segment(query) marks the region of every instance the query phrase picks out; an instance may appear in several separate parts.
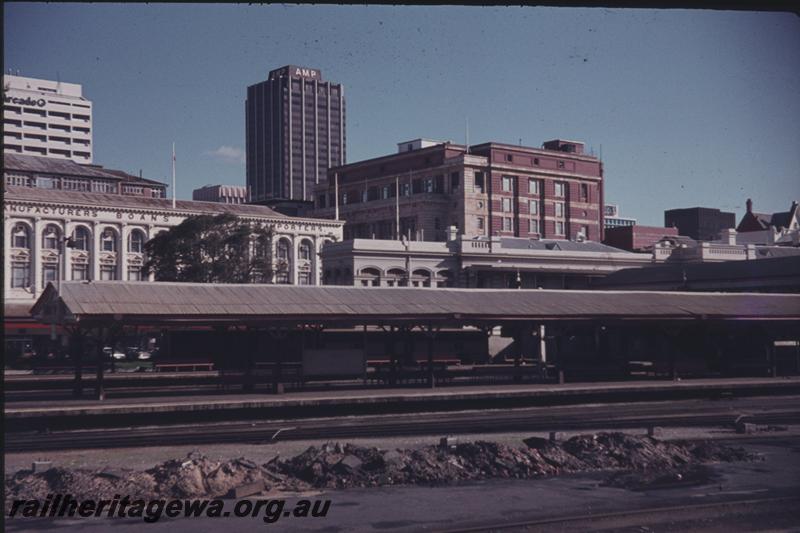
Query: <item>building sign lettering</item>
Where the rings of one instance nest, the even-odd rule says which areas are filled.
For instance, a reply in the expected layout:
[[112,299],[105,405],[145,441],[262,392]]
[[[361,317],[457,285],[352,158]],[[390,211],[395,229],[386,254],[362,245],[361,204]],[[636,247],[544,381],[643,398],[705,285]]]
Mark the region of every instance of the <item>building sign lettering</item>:
[[4,95],[4,103],[7,104],[11,103],[12,104],[25,105],[43,107],[46,105],[46,101],[43,99],[34,99],[30,97],[26,98],[21,98]]

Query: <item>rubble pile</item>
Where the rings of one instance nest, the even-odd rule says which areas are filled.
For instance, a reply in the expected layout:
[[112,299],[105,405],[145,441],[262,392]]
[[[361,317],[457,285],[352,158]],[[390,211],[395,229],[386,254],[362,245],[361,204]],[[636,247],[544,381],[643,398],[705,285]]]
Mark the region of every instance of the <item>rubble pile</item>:
[[525,446],[515,447],[493,442],[479,441],[452,444],[444,438],[442,444],[410,449],[382,450],[378,448],[328,442],[319,447],[312,446],[297,456],[284,460],[276,457],[262,466],[243,458],[219,462],[193,451],[182,460],[168,460],[146,471],[122,470],[99,470],[51,468],[43,472],[24,470],[5,478],[6,502],[16,499],[44,499],[49,494],[61,493],[83,498],[107,498],[116,494],[147,498],[177,498],[220,497],[232,494],[240,486],[263,483],[265,490],[289,491],[418,484],[440,484],[494,478],[532,478],[572,472],[610,470],[639,473],[637,477],[616,476],[608,482],[627,486],[663,480],[680,480],[695,464],[712,462],[751,461],[759,457],[740,448],[732,448],[711,442],[663,442],[651,437],[612,433],[578,435],[560,443],[534,437],[523,440]]

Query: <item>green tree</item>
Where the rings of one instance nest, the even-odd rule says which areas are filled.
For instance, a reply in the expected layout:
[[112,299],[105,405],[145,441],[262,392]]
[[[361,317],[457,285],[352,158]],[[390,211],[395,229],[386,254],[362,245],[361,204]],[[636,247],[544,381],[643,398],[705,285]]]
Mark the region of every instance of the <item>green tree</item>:
[[146,243],[145,252],[147,259],[143,268],[144,273],[154,273],[156,280],[165,281],[212,283],[261,283],[269,281],[272,276],[271,245],[274,233],[271,228],[245,222],[230,214],[191,216],[178,225],[158,235]]

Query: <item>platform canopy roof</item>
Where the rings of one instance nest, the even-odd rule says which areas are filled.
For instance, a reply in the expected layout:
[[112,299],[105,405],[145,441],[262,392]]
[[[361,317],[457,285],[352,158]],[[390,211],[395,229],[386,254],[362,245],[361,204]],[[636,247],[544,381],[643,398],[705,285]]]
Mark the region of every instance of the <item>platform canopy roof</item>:
[[115,321],[124,324],[194,325],[275,323],[292,324],[375,324],[399,322],[420,324],[431,323],[483,323],[577,321],[600,319],[639,320],[694,320],[699,319],[800,321],[800,295],[735,293],[709,293],[551,290],[402,288],[209,284],[116,281],[84,282],[72,281],[48,286],[30,312],[47,323],[94,323]]

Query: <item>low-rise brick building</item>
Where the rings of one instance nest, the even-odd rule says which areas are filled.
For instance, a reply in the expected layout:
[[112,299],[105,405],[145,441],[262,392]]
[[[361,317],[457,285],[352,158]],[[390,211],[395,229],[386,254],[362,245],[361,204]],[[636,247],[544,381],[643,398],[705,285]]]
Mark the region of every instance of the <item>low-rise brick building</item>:
[[315,196],[314,216],[345,220],[344,239],[363,238],[398,239],[402,236],[412,240],[445,242],[450,227],[454,226],[458,234],[469,238],[487,236],[562,239],[583,238],[600,242],[603,232],[603,166],[598,158],[585,154],[583,143],[560,140],[546,141],[541,149],[491,142],[468,147],[460,145],[418,139],[398,144],[398,153],[329,169],[327,183],[318,185]]

